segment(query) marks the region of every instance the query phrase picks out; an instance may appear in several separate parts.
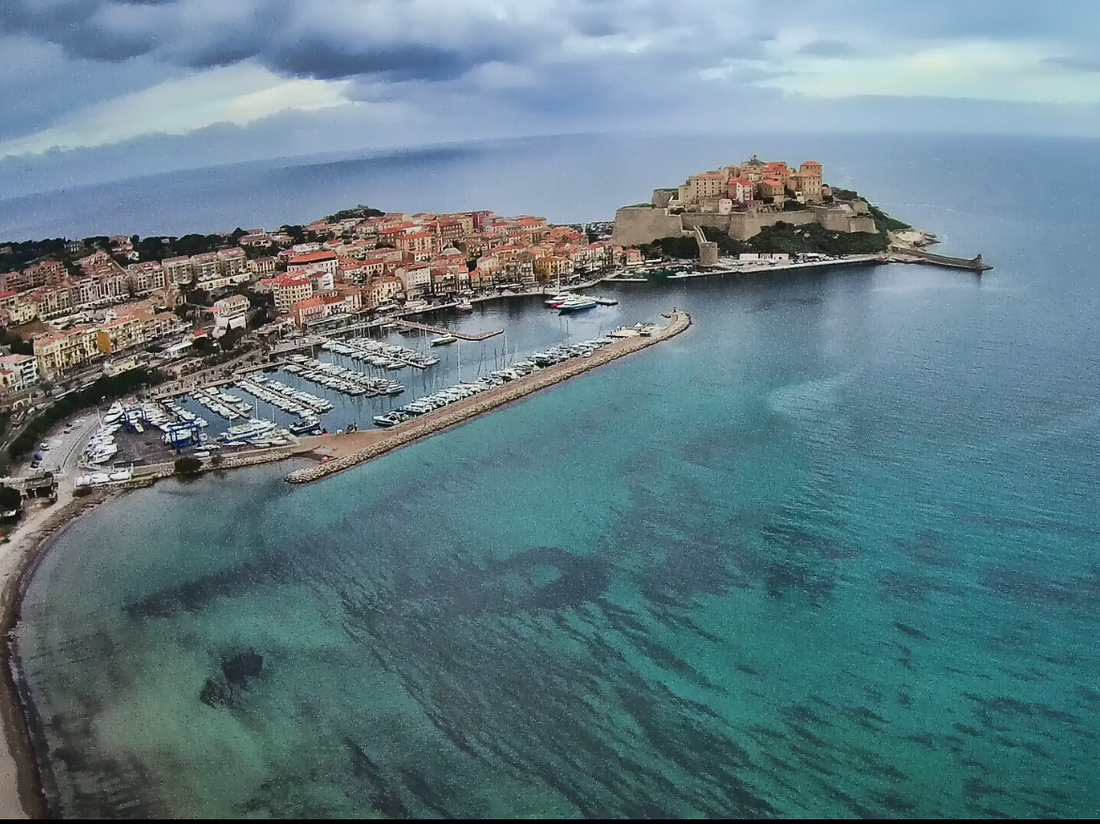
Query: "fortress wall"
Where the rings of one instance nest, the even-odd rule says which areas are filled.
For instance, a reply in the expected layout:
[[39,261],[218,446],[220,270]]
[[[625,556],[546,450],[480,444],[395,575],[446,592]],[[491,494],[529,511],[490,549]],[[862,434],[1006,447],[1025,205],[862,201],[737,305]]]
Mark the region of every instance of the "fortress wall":
[[860,215],[850,219],[850,225],[849,232],[854,232],[877,233],[878,229],[873,218],[868,215]]
[[664,237],[677,237],[685,234],[680,215],[668,215],[664,209],[645,207],[626,207],[617,210],[612,238],[612,243],[626,247],[649,243]]
[[779,222],[784,222],[799,226],[817,222],[817,217],[812,211],[795,211],[793,212],[770,212],[764,213],[736,212],[729,215],[730,223],[728,232],[731,237],[737,240],[747,240],[759,233],[766,226],[771,226]]
[[704,214],[696,213],[686,213],[681,216],[682,222],[686,230],[693,230],[697,227],[704,228],[714,228],[719,230],[724,233],[728,233],[730,229],[730,215],[722,215],[715,213],[708,213]]
[[675,189],[656,189],[653,193],[651,201],[652,205],[660,209],[667,208],[669,203],[677,192]]

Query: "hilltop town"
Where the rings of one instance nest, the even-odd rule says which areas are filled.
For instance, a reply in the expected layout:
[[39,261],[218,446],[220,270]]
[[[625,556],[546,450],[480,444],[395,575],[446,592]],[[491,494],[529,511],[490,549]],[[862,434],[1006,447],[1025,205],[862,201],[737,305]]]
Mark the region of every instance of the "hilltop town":
[[[765,162],[754,156],[743,163],[693,175],[680,187],[655,189],[650,202],[621,208],[616,215],[613,242],[625,246],[641,246],[683,237],[704,236],[710,242],[717,242],[721,252],[753,251],[753,239],[778,227],[813,227],[803,230],[801,244],[811,251],[814,244],[813,232],[818,229],[831,234],[865,235],[849,245],[852,251],[875,252],[888,248],[887,230],[910,228],[887,217],[853,192],[825,185],[822,164],[812,161],[802,162],[797,169],[783,161]],[[799,249],[768,247],[757,251],[795,251]]]
[[60,382],[147,365],[177,378],[253,339],[270,340],[324,319],[396,307],[394,300],[410,307],[510,289],[519,291],[577,275],[608,270],[639,254],[608,241],[605,227],[550,226],[545,218],[528,216],[505,218],[487,210],[442,215],[388,213],[360,206],[305,226],[285,226],[273,231],[259,229],[204,236],[138,238],[126,236],[0,244],[0,342],[6,347],[0,359],[0,390],[8,407],[32,396],[41,381]]

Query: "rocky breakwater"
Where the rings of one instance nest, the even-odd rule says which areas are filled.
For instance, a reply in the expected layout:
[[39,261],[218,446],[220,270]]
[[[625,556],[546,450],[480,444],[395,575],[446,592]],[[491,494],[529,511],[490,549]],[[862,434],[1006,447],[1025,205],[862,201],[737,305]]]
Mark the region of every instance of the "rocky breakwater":
[[466,421],[568,379],[676,336],[690,328],[692,318],[685,312],[672,312],[667,325],[654,328],[650,335],[628,338],[598,351],[590,357],[575,359],[537,372],[474,397],[425,415],[389,430],[360,433],[360,441],[355,435],[343,436],[351,446],[359,446],[315,466],[294,471],[285,478],[288,482],[298,484],[313,482],[361,464],[385,453]]

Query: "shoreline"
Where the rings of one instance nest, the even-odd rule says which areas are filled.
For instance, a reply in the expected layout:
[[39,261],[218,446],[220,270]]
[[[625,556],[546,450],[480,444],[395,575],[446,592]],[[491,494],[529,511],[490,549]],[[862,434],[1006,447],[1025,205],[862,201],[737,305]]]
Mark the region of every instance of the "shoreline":
[[[72,487],[60,488],[57,502],[32,510],[0,546],[0,626],[4,634],[0,658],[0,722],[3,726],[3,748],[0,752],[0,816],[6,818],[39,819],[53,816],[44,791],[44,778],[28,716],[36,710],[24,700],[17,676],[18,657],[14,645],[14,631],[20,619],[22,598],[26,585],[56,539],[88,511],[122,496],[128,490],[148,486],[165,477],[172,477],[171,465],[155,466],[126,484],[98,489],[83,497],[74,497]],[[316,466],[294,471],[287,476],[288,483],[314,483],[411,443],[416,442],[579,375],[679,335],[692,325],[687,312],[672,312],[667,324],[648,337],[637,336],[617,341],[590,357],[558,364],[487,392],[443,409],[422,417],[404,429],[370,430],[350,435],[332,435],[303,439],[297,449],[262,452],[216,466],[204,465],[202,474],[260,465],[301,457],[319,461]],[[302,480],[290,480],[298,473],[309,473]]]
[[4,748],[0,755],[0,813],[6,818],[48,818],[51,814],[43,788],[43,779],[31,729],[27,719],[29,709],[24,702],[15,674],[14,630],[20,618],[22,597],[27,582],[55,539],[84,514],[119,495],[117,490],[105,490],[77,499],[68,492],[51,506],[39,508],[18,525],[0,551],[0,628],[3,632],[3,643],[0,649],[0,723],[3,727]]

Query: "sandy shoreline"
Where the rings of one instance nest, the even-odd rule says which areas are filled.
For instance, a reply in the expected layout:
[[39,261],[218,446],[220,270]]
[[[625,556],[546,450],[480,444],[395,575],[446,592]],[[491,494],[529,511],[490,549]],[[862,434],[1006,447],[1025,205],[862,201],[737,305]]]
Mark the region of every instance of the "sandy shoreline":
[[[26,581],[55,538],[88,510],[122,495],[125,489],[99,490],[77,499],[70,486],[62,484],[56,503],[31,509],[0,546],[0,626],[5,634],[0,650],[0,705],[5,741],[0,751],[0,816],[7,818],[47,818],[49,814],[30,731],[11,668],[13,631],[19,620],[21,596]],[[317,466],[292,472],[286,479],[299,484],[319,480],[451,427],[680,334],[692,325],[690,316],[682,312],[672,314],[667,325],[656,329],[651,337],[634,337],[618,341],[587,358],[567,361],[432,413],[394,430],[367,430],[349,435],[329,435],[306,439],[296,448],[228,461],[206,471],[219,471],[306,456],[320,462]],[[169,464],[144,475],[145,484],[172,474]]]
[[57,503],[32,510],[8,537],[10,542],[0,545],[0,624],[5,638],[0,650],[0,715],[3,725],[4,745],[0,752],[0,814],[5,818],[45,818],[48,812],[28,727],[11,668],[11,647],[12,633],[19,619],[19,608],[24,581],[55,537],[83,513],[117,496],[117,492],[103,491],[75,499],[69,490],[60,490]]

